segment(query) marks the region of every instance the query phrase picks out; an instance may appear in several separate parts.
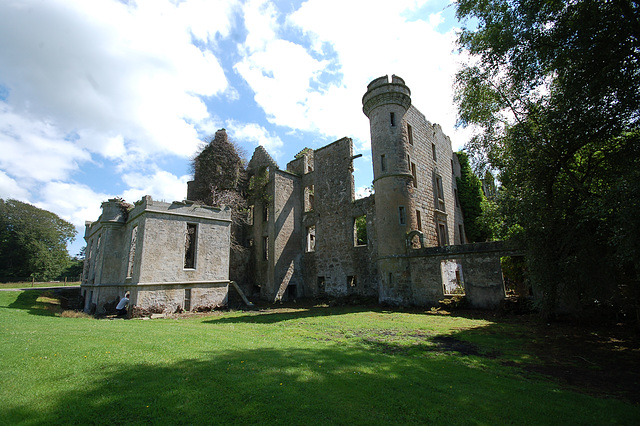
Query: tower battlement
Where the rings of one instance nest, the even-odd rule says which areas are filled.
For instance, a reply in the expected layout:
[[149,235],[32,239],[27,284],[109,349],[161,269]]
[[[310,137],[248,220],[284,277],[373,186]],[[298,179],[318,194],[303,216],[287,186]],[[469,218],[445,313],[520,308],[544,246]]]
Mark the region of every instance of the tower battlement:
[[387,75],[373,80],[367,87],[367,91],[363,97],[362,101],[363,105],[363,111],[368,118],[372,110],[381,105],[388,104],[396,104],[408,109],[411,105],[411,92],[409,88],[405,83],[403,79],[393,74],[390,83]]

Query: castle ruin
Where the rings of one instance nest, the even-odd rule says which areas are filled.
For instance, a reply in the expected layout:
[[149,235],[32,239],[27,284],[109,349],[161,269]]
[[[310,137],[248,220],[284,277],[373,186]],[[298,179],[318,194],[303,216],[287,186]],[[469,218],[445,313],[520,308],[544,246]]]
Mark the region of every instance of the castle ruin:
[[[158,203],[145,196],[126,217],[118,215],[116,199],[103,204],[103,213],[97,222],[86,224],[87,259],[82,287],[86,310],[97,307],[130,290],[133,304],[145,308],[155,305],[171,310],[177,307],[187,309],[202,305],[223,305],[227,303],[230,279],[236,281],[245,292],[273,301],[323,296],[338,297],[353,295],[377,298],[381,304],[432,306],[447,295],[465,294],[471,306],[493,309],[505,296],[499,257],[511,251],[500,243],[466,244],[463,215],[457,198],[456,177],[460,177],[460,167],[450,141],[439,125],[430,123],[412,104],[410,90],[401,77],[381,77],[370,82],[362,100],[364,113],[370,120],[374,194],[356,200],[353,176],[353,144],[350,138],[343,138],[316,150],[305,148],[282,171],[262,146],[256,148],[247,167],[248,178],[263,181],[260,194],[249,199],[249,221],[241,231],[232,231],[229,210],[184,201],[180,203]],[[231,231],[246,249],[249,255],[229,258]],[[196,192],[207,185],[197,174],[188,186],[187,200],[196,198]],[[225,129],[217,131],[216,138],[226,139]]]

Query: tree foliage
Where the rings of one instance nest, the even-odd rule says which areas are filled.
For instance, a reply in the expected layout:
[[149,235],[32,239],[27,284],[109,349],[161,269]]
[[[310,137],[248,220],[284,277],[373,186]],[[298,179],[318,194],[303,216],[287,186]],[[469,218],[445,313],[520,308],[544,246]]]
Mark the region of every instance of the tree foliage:
[[459,38],[460,47],[478,60],[461,70],[457,76],[456,93],[461,126],[474,125],[480,130],[467,146],[479,170],[488,167],[498,171],[502,186],[498,196],[500,210],[507,229],[519,229],[530,251],[528,270],[543,302],[541,308],[545,314],[552,315],[558,310],[579,310],[587,305],[612,308],[622,313],[638,308],[640,264],[638,208],[640,154],[639,150],[640,90],[640,2],[633,0],[521,0],[458,0],[457,17],[464,21],[472,19],[475,26],[463,30]]
[[483,215],[483,207],[486,201],[482,190],[482,184],[480,180],[474,173],[471,167],[468,156],[465,152],[461,151],[456,153],[460,164],[461,173],[461,177],[456,179],[457,183],[458,196],[461,208],[464,216],[466,238],[471,242],[477,242],[486,241],[492,239],[493,235],[491,227]]
[[0,272],[0,280],[24,279],[30,277],[40,280],[48,280],[56,278],[71,262],[66,247],[67,242],[73,241],[76,231],[73,225],[54,214],[26,203],[11,199],[4,200],[0,198]]

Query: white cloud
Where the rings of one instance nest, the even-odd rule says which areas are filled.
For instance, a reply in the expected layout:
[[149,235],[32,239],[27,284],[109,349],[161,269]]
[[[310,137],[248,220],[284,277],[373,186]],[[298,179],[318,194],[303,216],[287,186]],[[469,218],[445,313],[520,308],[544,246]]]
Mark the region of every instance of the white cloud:
[[75,225],[79,229],[84,228],[84,223],[88,220],[93,221],[97,220],[101,213],[101,203],[112,197],[106,194],[96,192],[86,185],[75,183],[69,183],[57,181],[53,181],[46,184],[40,189],[39,193],[41,200],[35,204],[37,207],[54,212],[59,216]]
[[[9,88],[8,101],[16,114],[32,117],[35,122],[46,121],[61,134],[76,133],[81,136],[76,145],[105,156],[123,155],[123,149],[139,157],[160,153],[170,153],[185,156],[193,152],[198,142],[197,124],[208,118],[207,108],[200,97],[220,95],[229,87],[222,68],[215,56],[209,50],[201,50],[192,43],[193,39],[212,44],[216,34],[228,35],[231,25],[228,16],[233,9],[234,2],[187,1],[176,4],[169,1],[141,0],[128,4],[110,0],[76,1],[46,1],[25,0],[18,2],[0,2],[0,61],[3,65],[0,83]],[[105,142],[119,140],[123,141],[117,148]]]
[[[272,123],[300,130],[317,131],[332,137],[353,136],[362,149],[368,149],[369,130],[367,118],[362,114],[360,101],[369,81],[384,74],[396,74],[402,76],[412,90],[414,104],[424,113],[428,120],[439,123],[452,138],[455,146],[463,143],[456,140],[456,136],[465,134],[454,129],[456,116],[452,90],[453,76],[458,68],[459,57],[455,53],[455,29],[442,34],[436,29],[443,21],[442,12],[434,13],[416,20],[417,11],[426,1],[398,0],[390,7],[388,1],[372,1],[309,0],[285,19],[286,26],[278,31],[276,24],[281,17],[271,4],[259,1],[260,6],[245,12],[250,14],[247,41],[244,46],[244,57],[235,66],[235,70],[245,79],[255,93],[255,100],[263,109]],[[303,40],[292,40],[288,29],[304,33]]]
[[[244,143],[248,143],[254,146],[261,145],[265,147],[268,152],[276,158],[278,158],[282,153],[281,149],[284,145],[282,140],[276,135],[272,135],[263,127],[255,123],[242,123],[234,121],[230,121],[227,123],[229,130],[230,136],[237,141],[241,141]],[[251,156],[253,152],[249,152],[248,155]]]
[[182,200],[186,198],[187,188],[187,183],[191,178],[187,175],[178,177],[168,172],[161,170],[157,170],[154,174],[146,175],[139,173],[130,173],[123,175],[123,181],[131,188],[123,192],[122,197],[129,202],[132,203],[140,199],[146,195],[151,195],[154,200],[163,200],[167,202],[171,202],[177,200]]
[[21,181],[23,185],[30,186],[37,182],[66,179],[72,171],[76,170],[79,162],[89,161],[90,157],[88,153],[77,146],[72,141],[65,139],[65,135],[52,123],[17,114],[6,104],[0,101],[0,144],[2,152],[0,156],[0,168],[9,175]]
[[0,170],[0,198],[7,199],[11,198],[14,199],[27,200],[30,194],[28,190],[20,186],[18,182],[10,177]]

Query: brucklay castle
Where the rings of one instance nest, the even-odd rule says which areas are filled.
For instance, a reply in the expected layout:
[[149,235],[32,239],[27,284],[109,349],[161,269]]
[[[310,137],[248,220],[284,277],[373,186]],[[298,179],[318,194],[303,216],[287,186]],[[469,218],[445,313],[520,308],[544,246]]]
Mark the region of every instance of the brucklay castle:
[[[318,297],[342,297],[352,295],[377,298],[380,303],[404,306],[433,306],[450,295],[464,294],[471,307],[494,309],[506,297],[499,258],[512,252],[500,242],[468,244],[456,186],[461,169],[448,137],[412,105],[410,89],[399,76],[377,78],[369,84],[362,100],[363,110],[370,122],[374,194],[356,200],[353,173],[353,141],[346,137],[318,149],[304,149],[282,170],[261,145],[257,147],[247,167],[248,176],[264,176],[264,195],[249,200],[249,219],[241,231],[246,254],[238,256],[232,253],[233,214],[229,206],[210,206],[192,200],[195,187],[208,182],[198,182],[197,174],[188,186],[186,200],[166,204],[145,196],[132,206],[117,198],[104,202],[99,220],[86,223],[86,259],[81,289],[87,311],[100,313],[129,290],[132,305],[146,310],[170,312],[227,306],[230,292],[271,301]],[[217,131],[216,138],[226,139],[225,129]]]

